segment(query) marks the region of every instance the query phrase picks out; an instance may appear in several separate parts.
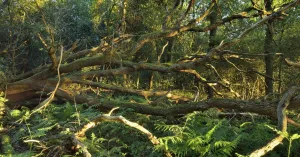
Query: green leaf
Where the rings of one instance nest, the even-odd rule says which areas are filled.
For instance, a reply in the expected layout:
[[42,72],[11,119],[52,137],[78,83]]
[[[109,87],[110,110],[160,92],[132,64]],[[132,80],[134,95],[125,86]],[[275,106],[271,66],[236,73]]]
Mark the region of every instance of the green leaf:
[[16,118],[20,117],[22,112],[19,110],[12,110],[11,109],[10,114],[12,118]]
[[300,135],[298,134],[294,134],[290,137],[290,141],[291,140],[299,139],[300,137]]

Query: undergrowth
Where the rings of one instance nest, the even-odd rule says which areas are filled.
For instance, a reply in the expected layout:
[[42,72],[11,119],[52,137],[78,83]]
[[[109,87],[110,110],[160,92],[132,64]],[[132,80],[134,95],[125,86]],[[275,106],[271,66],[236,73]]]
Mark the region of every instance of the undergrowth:
[[[129,120],[136,122],[146,128],[159,138],[160,144],[153,147],[147,136],[135,129],[120,123],[108,122],[103,122],[86,132],[86,136],[80,140],[87,148],[90,153],[94,156],[100,157],[125,156],[144,156],[155,157],[164,156],[164,151],[168,151],[175,156],[235,156],[238,154],[248,154],[264,145],[277,135],[275,130],[269,128],[276,128],[274,122],[266,118],[228,117],[221,119],[218,115],[218,111],[213,109],[203,112],[194,112],[181,117],[161,117],[138,114],[131,109],[118,109],[114,114],[123,116]],[[1,120],[1,128],[5,128],[9,131],[1,134],[1,146],[2,144],[1,156],[66,156],[82,156],[81,151],[76,149],[71,142],[71,136],[82,128],[87,123],[94,119],[97,115],[102,114],[97,108],[81,104],[63,103],[65,104],[52,104],[43,112],[30,115],[30,109],[25,107],[9,111]],[[284,141],[284,144],[276,148],[266,156],[278,157],[276,156],[300,156],[297,150],[300,146],[299,134],[299,129],[295,127],[289,127],[289,134]],[[110,98],[121,101],[133,101],[144,103],[143,99],[135,96],[125,97],[118,96]]]

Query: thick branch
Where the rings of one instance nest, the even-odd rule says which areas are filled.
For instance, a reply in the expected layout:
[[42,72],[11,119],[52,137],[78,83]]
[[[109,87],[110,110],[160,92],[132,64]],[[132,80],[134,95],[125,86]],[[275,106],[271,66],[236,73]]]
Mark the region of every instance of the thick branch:
[[[138,130],[144,134],[146,134],[148,138],[153,145],[157,145],[160,143],[158,139],[149,131],[145,128],[137,123],[133,122],[132,122],[128,120],[122,116],[112,116],[104,114],[102,115],[100,115],[97,117],[92,121],[85,125],[80,131],[76,133],[76,137],[80,137],[84,136],[86,131],[96,126],[97,124],[103,122],[101,121],[115,122],[119,122],[129,126]],[[170,153],[166,151],[166,156],[170,157],[171,155]]]
[[100,115],[95,118],[95,119],[84,126],[76,135],[81,137],[85,135],[85,132],[91,128],[95,127],[97,124],[103,122],[101,121],[118,122],[124,123],[124,124],[129,126],[135,128],[148,136],[149,140],[155,145],[159,144],[159,142],[155,136],[149,131],[142,126],[134,122],[132,122],[126,119],[122,116],[111,116],[107,115],[103,114],[105,115]]
[[25,79],[34,75],[35,74],[48,69],[49,66],[50,68],[50,64],[47,65],[41,66],[40,66],[32,70],[16,76],[10,79],[11,82],[15,82],[20,80]]
[[[107,51],[110,51],[112,47],[116,47],[130,40],[133,36],[133,35],[128,34],[124,34],[120,36],[115,38],[109,39],[112,41],[106,41],[107,39],[107,37],[104,38],[99,45],[99,46],[91,48],[92,49],[88,49],[82,50],[80,51],[70,55],[66,58],[68,61],[72,61],[72,60],[81,58],[89,54],[99,54],[103,53]],[[110,42],[111,44],[111,45],[109,44]]]
[[265,146],[263,147],[258,150],[257,150],[250,154],[250,157],[260,157],[264,155],[268,152],[273,150],[277,145],[281,144],[283,139],[285,139],[280,135],[278,136],[271,141]]
[[[66,73],[72,72],[78,70],[80,70],[85,67],[97,65],[102,65],[110,63],[117,63],[121,62],[113,55],[101,54],[100,55],[92,57],[86,57],[79,59],[67,64],[61,65],[60,70],[61,74]],[[55,76],[55,73],[52,72],[47,70],[45,70],[41,72],[36,74],[29,78],[32,79],[41,80],[46,79],[52,76]]]
[[[286,133],[287,131],[287,117],[285,112],[290,103],[292,97],[299,89],[300,91],[300,87],[291,87],[284,95],[280,101],[277,106],[277,112],[278,124],[278,128],[282,133]],[[281,143],[284,138],[284,136],[283,135],[279,135],[271,141],[265,146],[257,150],[250,154],[250,157],[259,157],[264,155],[268,152],[272,150],[278,145]]]
[[188,31],[201,32],[206,32],[213,29],[218,27],[224,24],[232,21],[237,19],[241,19],[248,18],[256,17],[259,15],[257,14],[251,16],[247,16],[247,14],[239,13],[241,14],[233,15],[223,18],[221,21],[218,21],[214,24],[204,27],[195,27],[188,30]]
[[[69,83],[76,83],[84,85],[89,85],[95,87],[99,87],[104,89],[108,89],[116,91],[121,92],[127,93],[140,95],[145,97],[146,98],[156,96],[162,96],[166,95],[167,98],[174,100],[190,101],[192,99],[182,96],[180,96],[172,94],[167,91],[150,91],[138,90],[127,88],[117,86],[113,85],[106,84],[99,82],[86,81],[76,80],[68,80],[68,84]],[[66,83],[67,81],[66,82],[63,83]]]
[[[203,111],[212,108],[216,107],[217,108],[234,109],[241,112],[249,112],[256,113],[262,115],[266,115],[277,119],[276,112],[276,104],[273,102],[263,101],[265,102],[260,102],[253,100],[245,101],[247,100],[223,99],[212,99],[204,101],[191,103],[187,104],[176,105],[169,107],[161,107],[158,105],[154,107],[147,104],[140,103],[126,102],[112,101],[114,100],[104,101],[99,103],[99,99],[95,98],[88,97],[71,92],[66,90],[58,89],[56,93],[56,96],[64,98],[72,102],[74,101],[74,97],[77,103],[86,103],[89,105],[97,105],[97,107],[103,111],[107,111],[117,106],[125,108],[132,108],[138,113],[153,115],[160,116],[176,116],[193,112],[194,111]],[[54,90],[54,87],[45,86],[46,82],[39,82],[35,82],[27,83],[29,85],[35,90],[39,90],[43,89],[46,92],[50,92]],[[290,102],[289,109],[299,109],[300,105],[300,99],[295,99]]]
[[293,86],[295,87],[292,87],[284,94],[282,98],[278,104],[277,109],[278,125],[278,129],[282,131],[282,132],[286,132],[287,130],[287,117],[285,111],[290,104],[290,102],[293,96],[296,92],[300,90],[300,87]]
[[259,102],[239,100],[229,99],[211,99],[205,101],[197,102],[186,104],[179,105],[168,107],[153,107],[145,104],[137,103],[110,101],[106,101],[96,106],[100,109],[110,109],[116,106],[127,108],[131,108],[135,110],[135,112],[159,116],[176,116],[193,112],[194,111],[204,111],[210,108],[216,108],[235,109],[236,111],[257,113],[261,115],[266,115],[272,117],[276,117],[275,113],[276,111],[276,105],[269,102]]

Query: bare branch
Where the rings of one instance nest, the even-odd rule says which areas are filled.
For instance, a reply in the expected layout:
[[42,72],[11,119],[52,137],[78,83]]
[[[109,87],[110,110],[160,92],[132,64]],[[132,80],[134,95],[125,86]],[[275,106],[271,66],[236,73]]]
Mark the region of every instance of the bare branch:
[[300,63],[290,61],[289,59],[285,59],[285,61],[288,65],[298,68],[300,68]]
[[261,148],[260,149],[255,151],[250,154],[250,157],[259,157],[263,156],[268,152],[273,150],[277,145],[281,144],[283,139],[285,139],[280,135],[278,136],[271,141],[265,146]]
[[87,124],[77,133],[75,134],[80,137],[81,137],[85,135],[85,132],[91,128],[95,127],[97,124],[103,121],[107,121],[120,122],[125,124],[131,127],[135,128],[148,136],[149,140],[155,145],[159,144],[159,142],[155,136],[150,132],[142,126],[134,122],[132,122],[126,119],[122,116],[110,116],[103,114],[105,115],[100,115],[98,116],[92,121]]
[[287,122],[290,124],[292,124],[292,125],[297,127],[300,128],[300,124],[289,118],[287,118]]
[[[278,128],[282,133],[286,133],[287,131],[287,117],[285,111],[289,105],[292,97],[299,89],[300,91],[300,87],[294,87],[296,86],[292,87],[284,94],[284,95],[280,101],[277,106],[277,112],[278,124]],[[284,136],[283,135],[279,135],[271,141],[265,146],[255,151],[250,154],[250,157],[259,157],[264,155],[268,152],[272,150],[278,145],[281,143],[284,138]]]
[[[101,121],[115,122],[119,122],[129,126],[138,130],[144,134],[146,134],[148,138],[153,145],[157,145],[160,143],[158,139],[148,130],[142,126],[137,123],[133,122],[132,122],[128,120],[122,116],[112,116],[104,114],[105,115],[100,115],[97,117],[92,121],[87,124],[79,131],[74,135],[77,137],[83,137],[85,134],[85,132],[94,127],[99,123],[103,122]],[[167,151],[165,151],[166,156],[171,156],[171,154]],[[111,110],[110,112],[112,112]]]
[[157,62],[160,63],[161,58],[163,54],[166,47],[168,46],[169,42],[167,42],[163,47],[161,52],[159,56],[157,58]]
[[49,47],[46,42],[44,38],[42,37],[40,33],[38,33],[38,36],[42,43],[45,47],[46,48],[48,49]]
[[62,61],[63,55],[63,46],[61,46],[61,53],[59,63],[57,69],[58,81],[54,90],[51,94],[50,97],[45,100],[37,106],[35,108],[32,112],[31,114],[32,114],[42,109],[47,107],[52,101],[54,98],[56,92],[60,84],[60,66]]
[[74,135],[70,138],[72,138],[72,142],[75,147],[77,148],[75,149],[81,149],[82,151],[83,156],[86,157],[92,157],[92,156],[87,149],[85,145],[81,142],[80,141],[76,135]]

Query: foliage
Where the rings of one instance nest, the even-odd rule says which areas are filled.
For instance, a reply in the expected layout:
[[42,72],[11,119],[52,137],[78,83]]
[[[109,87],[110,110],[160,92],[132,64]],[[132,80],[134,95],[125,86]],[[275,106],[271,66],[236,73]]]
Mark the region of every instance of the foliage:
[[[219,120],[217,110],[209,110],[205,112],[194,112],[178,119],[163,119],[159,117],[148,116],[137,114],[130,110],[120,110],[118,113],[150,129],[154,134],[159,135],[160,144],[154,147],[148,140],[146,136],[129,127],[119,123],[103,122],[94,128],[90,129],[81,140],[92,154],[96,156],[163,156],[162,151],[167,150],[177,156],[231,156],[235,153],[243,154],[247,154],[274,137],[274,133],[267,128],[265,124],[271,126],[270,122],[265,123],[259,123],[267,119],[256,119],[257,122],[249,122],[250,118],[231,120],[227,119]],[[29,109],[24,107],[20,110],[10,110],[9,116],[12,118],[4,123],[5,126],[14,126],[8,134],[8,135],[1,137],[8,140],[2,143],[7,151],[3,153],[21,156],[26,154],[37,155],[72,155],[80,156],[80,153],[74,153],[71,148],[71,142],[70,137],[85,124],[101,113],[96,108],[78,104],[76,106],[69,103],[56,105],[54,103],[41,113],[35,113],[29,117]],[[289,141],[289,145],[271,153],[272,156],[278,156],[278,154],[288,154],[281,149],[293,152],[299,145],[299,135],[295,133],[287,138]],[[134,99],[136,96],[128,96],[128,98]],[[293,140],[296,141],[291,145]]]
[[157,129],[170,132],[172,135],[160,138],[161,144],[156,149],[164,149],[169,151],[173,153],[177,156],[187,156],[185,155],[194,156],[231,156],[233,151],[237,146],[240,140],[241,136],[235,135],[231,130],[227,129],[228,125],[225,121],[220,122],[209,120],[211,121],[207,121],[206,117],[202,116],[195,112],[186,116],[185,119],[186,119],[184,123],[180,125],[163,125],[161,124],[156,126]]
[[[42,113],[37,113],[29,117],[29,111],[26,107],[21,110],[12,110],[9,115],[16,121],[14,125],[17,126],[8,134],[10,135],[5,137],[12,140],[3,143],[6,148],[10,148],[10,153],[17,156],[26,153],[38,155],[53,155],[57,154],[64,155],[74,155],[68,145],[71,145],[70,136],[74,133],[85,123],[100,113],[97,110],[92,108],[88,108],[82,104],[77,107],[68,103],[67,103],[63,105],[57,105],[53,104]],[[83,143],[87,146],[90,152],[97,156],[123,156],[126,154],[139,155],[152,153],[153,148],[145,136],[128,127],[120,124],[110,123],[104,123],[88,131],[86,138],[82,139]],[[31,152],[19,152],[25,149],[29,149]],[[132,142],[133,140],[137,142]]]

